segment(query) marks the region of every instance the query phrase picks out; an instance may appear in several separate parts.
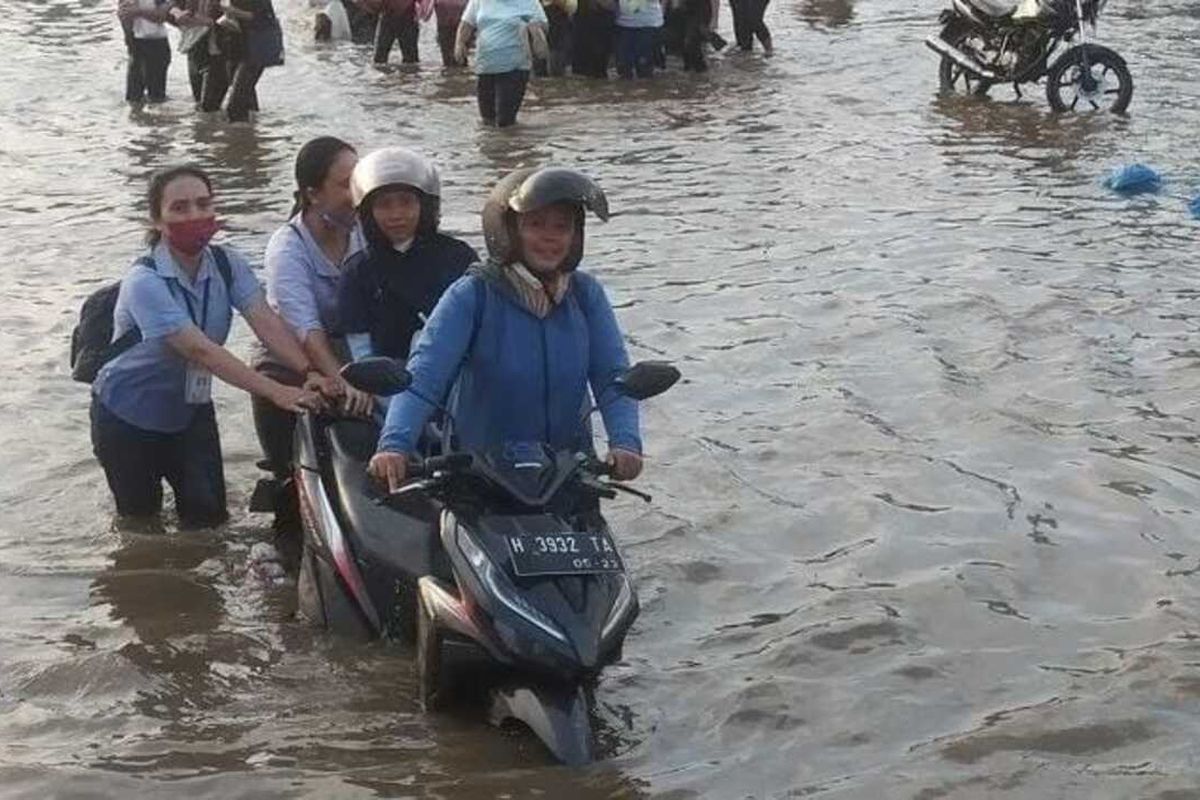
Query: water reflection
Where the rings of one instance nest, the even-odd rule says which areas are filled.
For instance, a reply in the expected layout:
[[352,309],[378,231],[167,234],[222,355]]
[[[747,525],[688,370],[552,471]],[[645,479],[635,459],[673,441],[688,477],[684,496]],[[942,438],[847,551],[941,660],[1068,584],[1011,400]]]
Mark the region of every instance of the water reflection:
[[[931,138],[952,165],[979,165],[998,155],[1023,161],[1055,171],[1071,170],[1076,162],[1091,154],[1098,139],[1122,128],[1126,124],[1119,117],[1088,115],[1073,116],[1053,113],[1029,102],[1005,102],[989,98],[976,98],[946,93],[936,96],[930,107],[933,114],[944,122],[942,129],[931,134]],[[1003,91],[1005,87],[997,87],[992,91]]]
[[835,29],[849,25],[853,22],[855,15],[854,0],[803,0],[795,8],[796,16],[814,28],[830,28]]
[[111,618],[129,627],[137,639],[121,647],[120,653],[147,676],[153,676],[153,688],[140,693],[136,706],[144,715],[165,720],[176,720],[186,708],[214,708],[224,697],[210,675],[211,638],[220,626],[224,611],[220,594],[196,568],[222,551],[221,542],[210,536],[174,536],[126,533],[124,545],[112,554],[110,566],[98,575],[90,588],[93,604],[106,604]]

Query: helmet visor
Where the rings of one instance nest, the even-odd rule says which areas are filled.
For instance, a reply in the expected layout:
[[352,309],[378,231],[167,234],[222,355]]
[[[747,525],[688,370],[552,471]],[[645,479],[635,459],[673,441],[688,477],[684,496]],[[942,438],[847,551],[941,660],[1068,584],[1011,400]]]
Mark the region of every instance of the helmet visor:
[[587,176],[574,170],[562,168],[548,168],[539,170],[525,180],[510,197],[508,202],[509,208],[518,213],[524,213],[562,202],[580,205],[593,212],[604,222],[609,218],[608,202],[604,191]]

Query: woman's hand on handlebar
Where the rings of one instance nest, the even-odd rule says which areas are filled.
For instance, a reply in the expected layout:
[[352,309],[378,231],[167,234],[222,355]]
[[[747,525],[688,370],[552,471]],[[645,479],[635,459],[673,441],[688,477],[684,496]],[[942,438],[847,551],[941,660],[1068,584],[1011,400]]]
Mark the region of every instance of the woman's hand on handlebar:
[[305,377],[303,388],[308,391],[318,393],[323,397],[330,400],[339,399],[343,394],[343,385],[341,379],[328,377],[316,370],[311,370]]
[[343,393],[342,408],[348,415],[360,417],[370,417],[374,409],[374,395],[358,390],[342,380],[342,389]]
[[269,398],[280,409],[294,413],[301,413],[305,411],[318,411],[323,408],[324,402],[320,395],[302,388],[277,383]]
[[608,454],[607,462],[610,466],[609,474],[612,479],[618,481],[628,481],[637,478],[643,467],[643,460],[641,455],[631,451],[613,447]]
[[393,492],[399,489],[404,482],[407,474],[408,460],[404,454],[390,451],[380,451],[373,456],[368,465],[368,473],[382,484],[386,485],[389,492]]

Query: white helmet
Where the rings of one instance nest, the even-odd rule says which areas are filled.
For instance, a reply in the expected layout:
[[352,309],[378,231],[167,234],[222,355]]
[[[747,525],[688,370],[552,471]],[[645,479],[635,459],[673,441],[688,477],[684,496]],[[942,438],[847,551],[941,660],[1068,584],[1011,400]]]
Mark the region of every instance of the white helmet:
[[356,209],[374,191],[387,186],[404,186],[412,188],[431,198],[440,198],[441,184],[437,169],[431,162],[413,151],[402,147],[389,147],[372,152],[358,161],[352,173],[350,185],[352,201]]

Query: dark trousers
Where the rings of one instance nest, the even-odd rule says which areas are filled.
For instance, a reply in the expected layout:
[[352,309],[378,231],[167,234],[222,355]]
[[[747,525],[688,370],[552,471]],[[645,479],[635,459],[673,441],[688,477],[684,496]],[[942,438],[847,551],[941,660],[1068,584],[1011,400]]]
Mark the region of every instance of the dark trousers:
[[170,44],[166,38],[155,38],[141,39],[133,38],[128,41],[130,46],[126,85],[126,100],[130,102],[140,102],[145,97],[151,102],[160,102],[166,100],[166,89],[167,73],[171,58]]
[[770,50],[772,46],[771,35],[764,21],[764,16],[769,0],[730,0],[735,37],[738,47],[744,51],[752,50],[755,35],[765,49]]
[[573,27],[571,17],[557,5],[544,9],[548,19],[547,39],[549,48],[549,53],[546,59],[536,58],[533,64],[533,73],[541,77],[552,76],[556,77],[564,75],[572,56]]
[[210,60],[206,39],[196,43],[187,53],[189,82],[194,100],[197,104],[202,104],[205,74],[209,66]]
[[710,28],[712,13],[709,0],[687,0],[683,5],[667,12],[667,18],[664,24],[664,41],[669,52],[682,56],[684,71],[706,72],[708,66],[704,51],[704,46],[711,36]]
[[615,30],[615,17],[614,13],[589,3],[581,3],[573,22],[573,47],[572,70],[577,75],[599,78],[606,78],[612,53]]
[[623,78],[632,78],[636,72],[637,78],[649,78],[653,76],[658,46],[659,28],[633,28],[617,27],[616,59],[618,75]]
[[443,25],[439,23],[437,30],[437,38],[439,47],[442,57],[444,67],[458,66],[454,56],[454,51],[457,32],[457,24],[451,25]]
[[200,102],[202,111],[213,112],[220,110],[230,87],[233,70],[236,64],[231,63],[230,59],[221,53],[217,55],[209,55],[203,77]]
[[[252,413],[257,437],[270,470],[278,478],[284,478],[290,474],[293,457],[293,437],[296,420],[296,415],[280,408],[270,401],[256,395],[251,395]],[[256,364],[256,370],[277,382],[290,386],[303,386],[303,378],[293,370],[268,362]]]
[[485,124],[500,127],[507,127],[515,124],[517,113],[522,103],[530,73],[526,70],[516,70],[505,73],[477,75],[477,99],[481,118]]
[[238,64],[233,76],[227,107],[227,115],[230,122],[248,121],[250,111],[255,111],[259,109],[256,91],[256,85],[264,70],[263,66],[251,64],[245,61]]
[[402,63],[415,63],[419,60],[418,49],[419,26],[413,11],[404,14],[396,15],[384,12],[380,14],[375,39],[374,62],[378,64],[387,63],[393,44],[398,42],[402,55]]
[[182,525],[190,527],[215,525],[227,519],[225,482],[219,435],[212,404],[197,406],[191,424],[181,433],[167,434],[138,428],[117,417],[93,396],[91,411],[91,432],[94,452],[103,468],[119,514],[143,517],[156,515],[162,507],[162,480],[166,480],[174,492],[176,509]]

